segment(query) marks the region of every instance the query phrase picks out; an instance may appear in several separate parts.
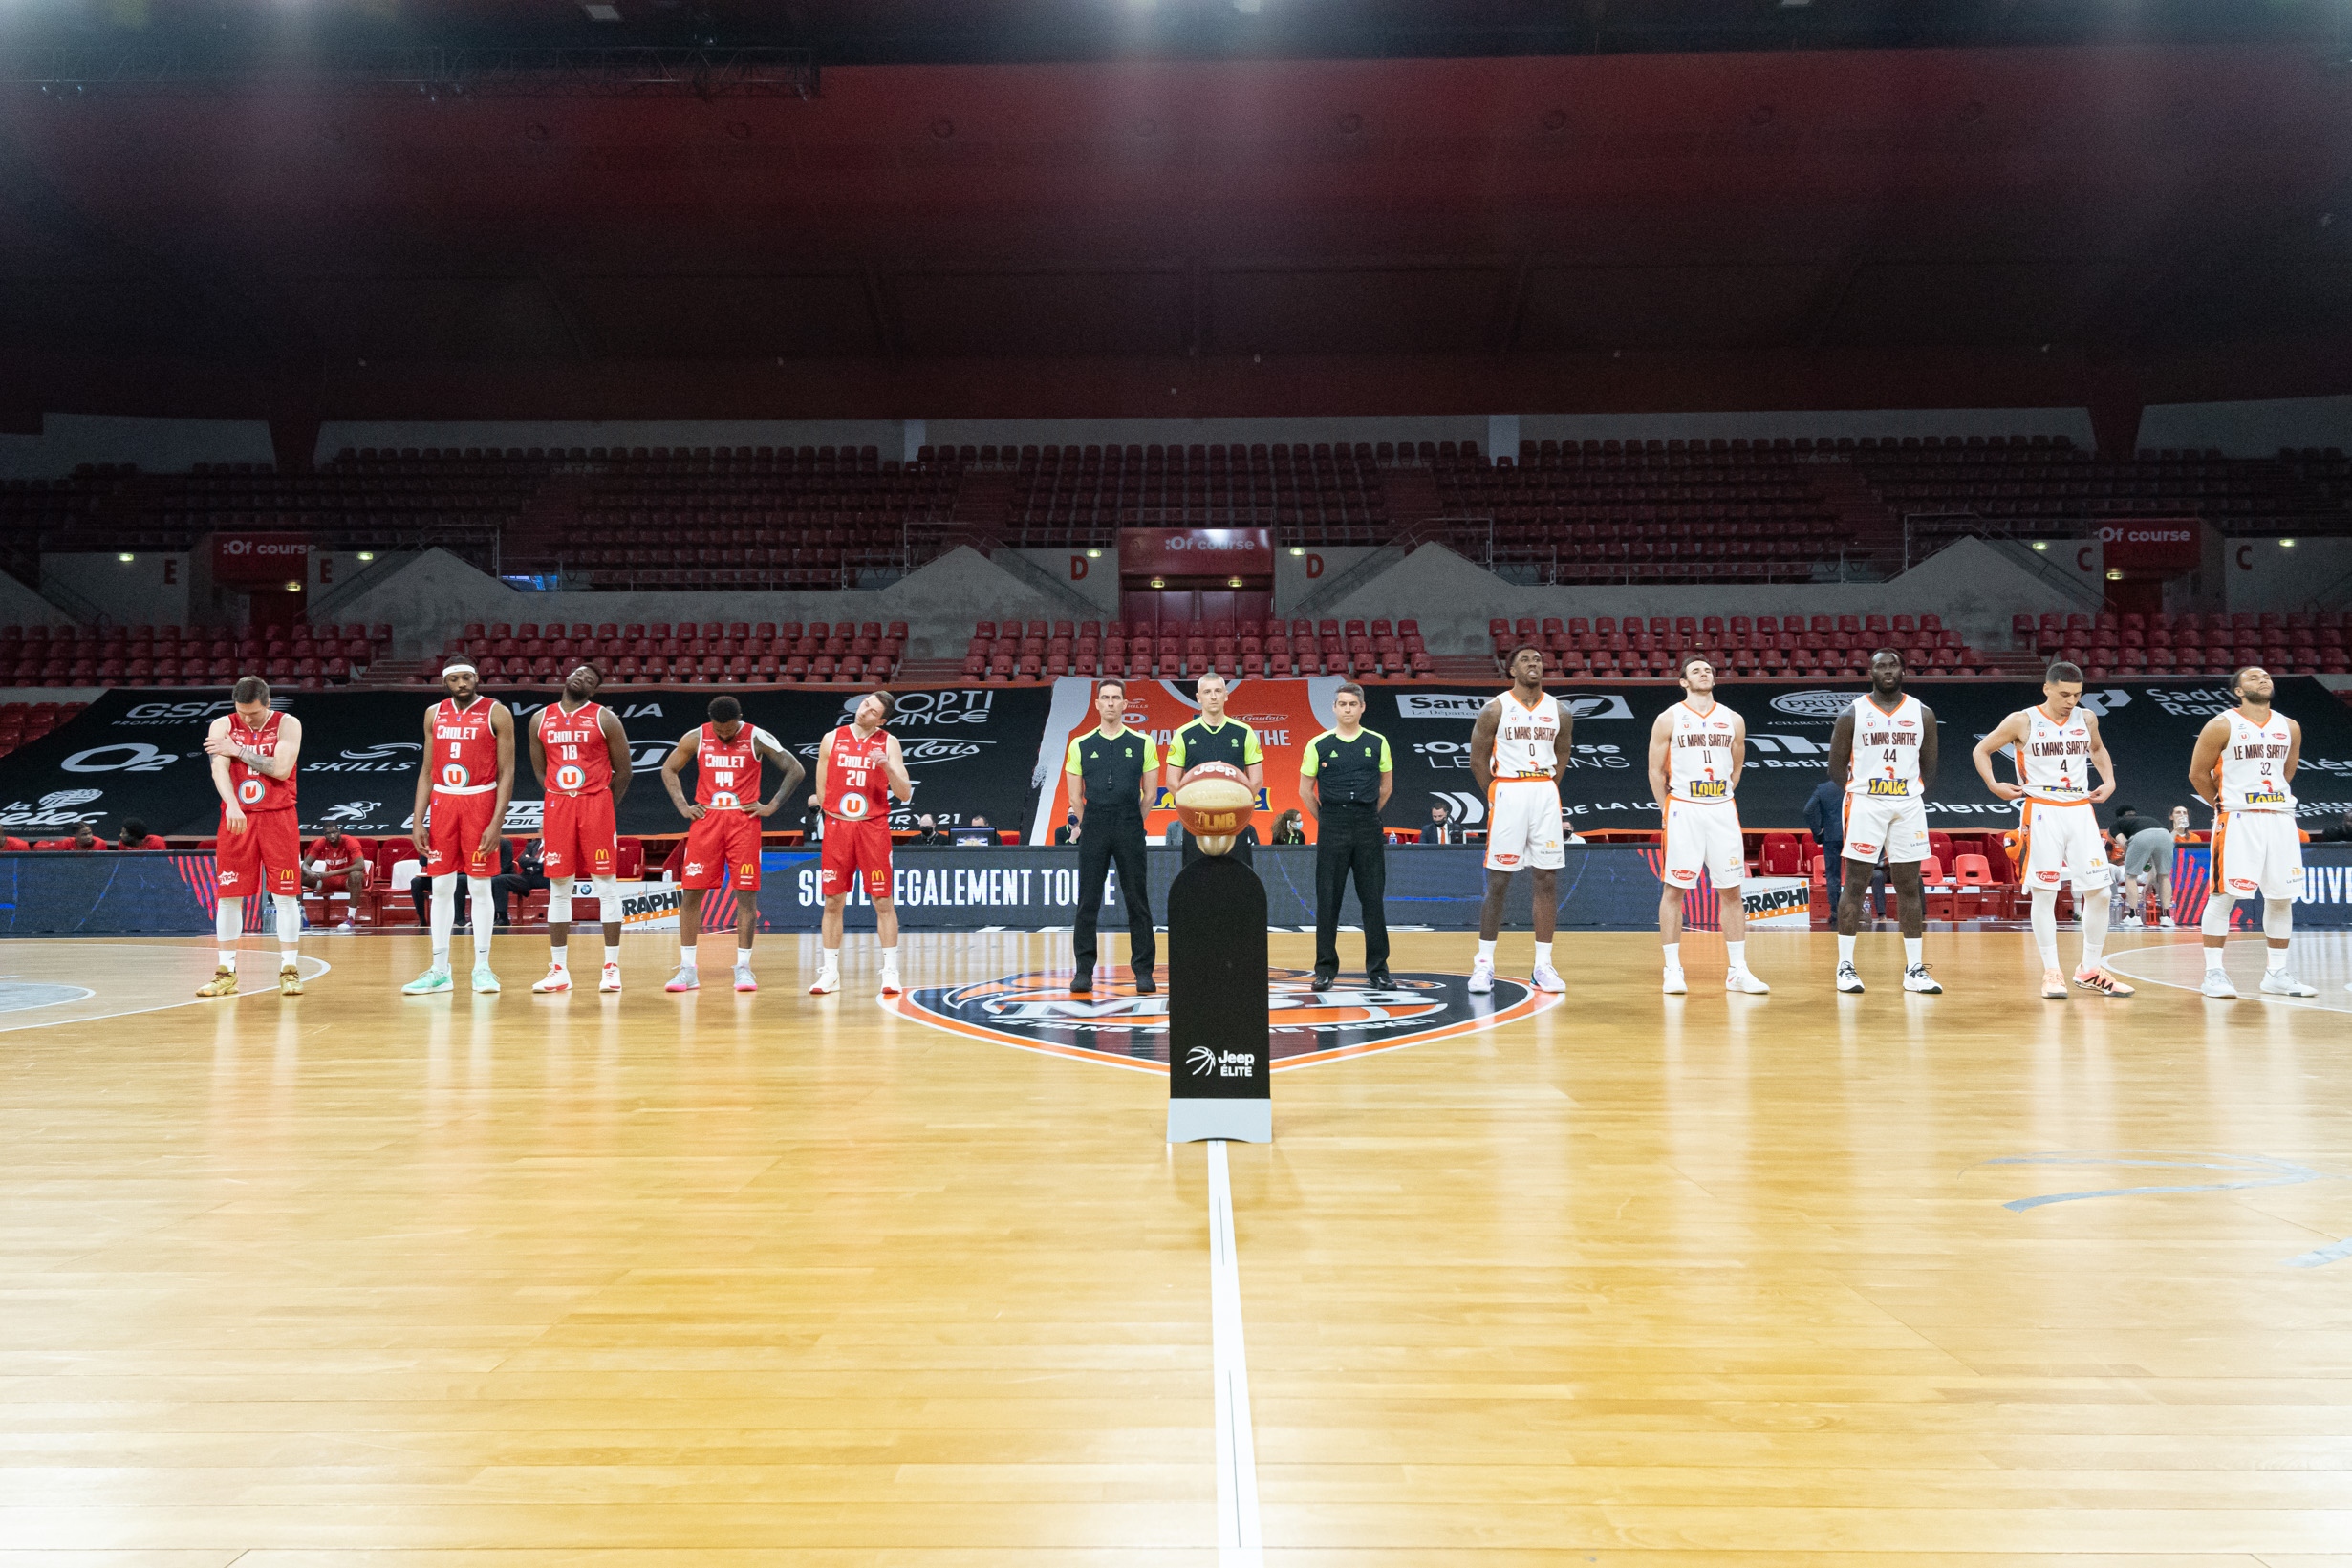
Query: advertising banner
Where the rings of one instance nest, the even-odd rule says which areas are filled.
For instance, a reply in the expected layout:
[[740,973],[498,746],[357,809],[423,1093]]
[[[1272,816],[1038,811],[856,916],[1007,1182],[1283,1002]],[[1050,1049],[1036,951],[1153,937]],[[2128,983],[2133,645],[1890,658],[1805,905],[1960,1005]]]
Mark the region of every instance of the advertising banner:
[[[0,759],[0,826],[17,837],[50,834],[85,819],[110,827],[127,817],[141,818],[156,834],[211,836],[220,810],[202,743],[210,721],[230,708],[226,694],[116,690],[64,726]],[[1052,697],[1045,688],[917,690],[902,695],[893,723],[916,787],[914,805],[894,806],[893,827],[909,827],[920,810],[952,827],[984,814],[992,824],[1019,824],[1027,804],[1027,777]],[[334,823],[355,835],[378,837],[409,830],[424,714],[438,697],[421,690],[283,693],[274,704],[301,720],[305,733],[297,780],[299,811],[305,833]],[[703,721],[713,690],[629,688],[607,694],[631,739],[636,778],[619,807],[619,830],[626,835],[678,833],[685,827],[657,773],[679,738]],[[805,689],[734,692],[751,721],[769,731],[811,771],[822,736],[848,718],[859,693]],[[529,760],[526,725],[551,694],[492,691],[514,710],[518,725],[516,784],[505,828],[520,838],[536,834],[544,806]],[[770,819],[778,831],[804,825],[799,800]]]
[[2103,523],[2099,528],[2104,567],[2136,575],[2169,577],[2196,571],[2202,565],[2208,527],[2197,518],[2117,519]]
[[312,546],[309,536],[300,533],[238,531],[215,533],[212,537],[212,572],[215,582],[226,585],[276,584],[306,581]]
[[1271,529],[1261,527],[1205,528],[1122,528],[1118,536],[1118,566],[1123,578],[1153,577],[1186,579],[1269,576],[1275,564]]

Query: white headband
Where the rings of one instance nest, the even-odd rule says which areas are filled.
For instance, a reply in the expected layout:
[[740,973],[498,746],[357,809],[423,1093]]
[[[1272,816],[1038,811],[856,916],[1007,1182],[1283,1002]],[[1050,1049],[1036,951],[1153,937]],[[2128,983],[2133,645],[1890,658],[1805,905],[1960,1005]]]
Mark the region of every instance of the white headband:
[[453,672],[460,671],[475,675],[479,679],[479,673],[471,663],[460,660],[443,665],[441,673],[444,677]]

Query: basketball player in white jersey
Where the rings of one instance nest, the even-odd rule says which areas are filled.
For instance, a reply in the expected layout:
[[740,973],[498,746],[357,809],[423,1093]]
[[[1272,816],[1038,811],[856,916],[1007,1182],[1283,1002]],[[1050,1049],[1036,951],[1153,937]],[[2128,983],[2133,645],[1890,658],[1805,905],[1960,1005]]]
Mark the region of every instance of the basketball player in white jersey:
[[1742,890],[1746,872],[1744,846],[1734,795],[1746,758],[1745,720],[1715,699],[1715,671],[1708,658],[1691,654],[1683,658],[1680,681],[1687,698],[1662,713],[1651,728],[1649,756],[1650,783],[1661,808],[1664,830],[1659,924],[1665,957],[1663,992],[1673,995],[1688,993],[1679,952],[1685,892],[1704,870],[1715,883],[1729,962],[1724,982],[1727,990],[1761,995],[1771,988],[1746,969]]
[[1569,743],[1572,719],[1543,688],[1543,652],[1529,645],[1513,651],[1509,663],[1514,687],[1485,705],[1475,724],[1469,760],[1475,782],[1489,800],[1487,889],[1481,911],[1479,945],[1467,989],[1474,994],[1491,993],[1502,908],[1511,877],[1522,868],[1532,871],[1535,956],[1531,977],[1535,989],[1558,994],[1566,988],[1551,962],[1557,913],[1557,871],[1564,863],[1558,782]]
[[1873,655],[1870,668],[1871,687],[1836,723],[1830,743],[1829,772],[1846,790],[1844,883],[1838,913],[1839,957],[1836,985],[1841,992],[1861,993],[1865,988],[1853,962],[1859,923],[1876,866],[1883,856],[1896,892],[1905,950],[1905,991],[1938,995],[1943,988],[1930,975],[1923,956],[1924,897],[1919,863],[1929,855],[1929,839],[1923,798],[1927,782],[1935,775],[1938,759],[1938,724],[1931,710],[1903,690],[1906,673],[1900,654],[1884,649]]
[[[2082,919],[2082,952],[2072,984],[2107,997],[2129,997],[2133,991],[2100,966],[2110,916],[2109,864],[2094,807],[2115,792],[2115,772],[2095,715],[2080,707],[2084,676],[2075,664],[2058,661],[2046,670],[2043,705],[2013,713],[1975,744],[1971,758],[1987,787],[2000,799],[2020,802],[2019,860],[2030,897],[2032,929],[2043,963],[2042,997],[2063,999],[2069,991],[2059,962],[2056,902],[2061,881],[2071,875]],[[1995,754],[2011,751],[2019,779],[2014,784],[1996,778],[1992,764]]]
[[2199,734],[2189,771],[2192,787],[2215,811],[2209,896],[2202,922],[2206,965],[2203,995],[2229,999],[2238,996],[2222,964],[2233,900],[2257,894],[2264,900],[2265,971],[2259,989],[2270,996],[2313,997],[2318,990],[2294,978],[2289,969],[2293,904],[2302,889],[2303,870],[2295,798],[2288,785],[2299,763],[2300,724],[2272,711],[2274,678],[2258,665],[2240,668],[2231,683],[2240,706],[2214,716]]

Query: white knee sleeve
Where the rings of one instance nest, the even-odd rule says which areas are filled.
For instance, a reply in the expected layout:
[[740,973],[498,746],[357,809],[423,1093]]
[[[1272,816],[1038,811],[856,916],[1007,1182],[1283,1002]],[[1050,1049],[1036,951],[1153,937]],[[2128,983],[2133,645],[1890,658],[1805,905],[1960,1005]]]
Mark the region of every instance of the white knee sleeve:
[[281,950],[291,951],[298,947],[302,919],[299,899],[292,895],[273,894],[277,934]]
[[2293,929],[2293,900],[2289,899],[2266,900],[2264,911],[2264,934],[2269,942],[2283,943],[2291,940]]
[[2057,967],[2057,929],[2055,913],[2057,890],[2048,888],[2036,888],[2030,891],[2030,915],[2032,929],[2037,947],[2046,967]]
[[2215,894],[2209,897],[2200,923],[2202,933],[2205,936],[2217,938],[2226,936],[2229,931],[2233,900],[2229,895]]
[[218,900],[216,914],[216,938],[222,948],[232,948],[240,941],[243,926],[243,897],[223,897]]
[[568,924],[572,918],[572,902],[571,880],[568,876],[550,880],[548,910],[548,918],[550,924]]
[[436,955],[445,955],[449,947],[455,922],[456,884],[457,878],[454,872],[432,878],[430,910],[432,945]]
[[621,921],[623,914],[616,877],[593,878],[592,884],[600,907],[602,922],[615,924]]
[[470,926],[478,941],[487,938],[491,931],[494,914],[494,892],[491,878],[469,878]]

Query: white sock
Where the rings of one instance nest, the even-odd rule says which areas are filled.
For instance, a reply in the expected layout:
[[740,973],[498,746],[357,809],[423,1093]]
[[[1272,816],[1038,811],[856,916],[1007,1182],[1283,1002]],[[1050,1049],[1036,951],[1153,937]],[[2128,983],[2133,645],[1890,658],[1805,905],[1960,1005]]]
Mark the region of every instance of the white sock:
[[2055,910],[2057,894],[2054,889],[2036,888],[2030,893],[2031,920],[2034,939],[2045,968],[2059,968]]
[[298,967],[297,962],[302,916],[299,900],[295,895],[272,894],[272,900],[275,907],[276,926],[281,953],[281,967]]
[[2109,891],[2103,887],[2085,892],[2082,902],[2082,967],[2086,970],[2098,968],[2104,953],[2104,943],[2109,929],[2112,906]]
[[558,943],[550,940],[550,962],[552,967],[559,969],[568,969],[568,943]]
[[693,973],[698,970],[698,948],[689,946],[681,946],[679,958],[679,965],[681,971]]
[[218,900],[216,914],[216,939],[219,949],[219,966],[233,972],[236,966],[237,953],[243,927],[243,897],[223,897]]
[[897,966],[897,948],[894,946],[881,948],[881,966],[884,970],[895,971]]
[[2277,944],[2266,948],[2266,971],[2274,973],[2282,972],[2287,968],[2293,927],[2293,901],[2286,899],[2265,900],[2264,916],[2264,932],[2269,943]]
[[1905,955],[1906,969],[1920,966],[1923,962],[1924,937],[1904,937]]
[[1534,963],[1537,968],[1547,968],[1551,966],[1552,944],[1548,942],[1536,942],[1534,946],[1535,956]]
[[1726,941],[1729,968],[1735,971],[1742,971],[1745,967],[1744,958],[1745,943],[1743,939],[1737,941]]
[[1680,943],[1663,943],[1664,967],[1670,970],[1677,970],[1681,967],[1679,959]]
[[2206,968],[2209,974],[2224,970],[2224,948],[2219,946],[2210,946],[2204,949]]
[[[599,914],[602,922],[609,925],[618,925],[624,916],[616,878],[605,877],[592,879],[592,885],[599,905]],[[604,962],[615,965],[619,962],[619,947],[609,940],[604,946]]]
[[455,919],[457,876],[453,873],[432,878],[430,913],[432,952],[432,967],[437,970],[448,970]]
[[1497,941],[1481,939],[1478,945],[1478,961],[1491,967],[1493,963]]
[[1841,965],[1851,965],[1854,961],[1857,936],[1842,934],[1838,938],[1839,958]]
[[738,947],[736,951],[735,969],[739,972],[749,972],[751,965],[751,949]]
[[618,945],[607,942],[604,947],[604,962],[608,965],[617,966],[620,958],[620,949]]
[[840,950],[836,948],[822,948],[821,967],[823,971],[838,971]]
[[2265,971],[2269,974],[2283,973],[2287,968],[2291,949],[2287,947],[2265,947]]
[[468,878],[471,923],[475,967],[487,968],[493,929],[493,893],[491,878]]

